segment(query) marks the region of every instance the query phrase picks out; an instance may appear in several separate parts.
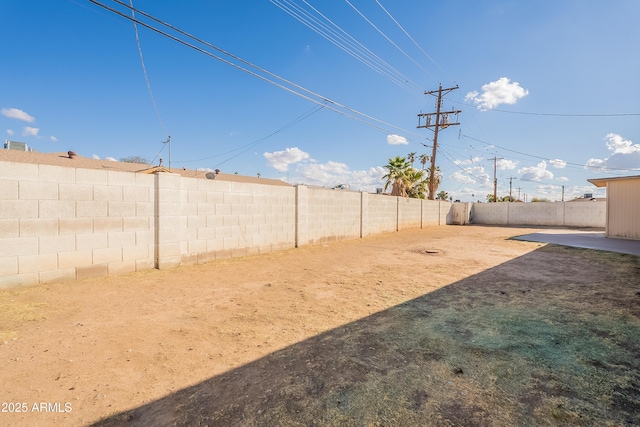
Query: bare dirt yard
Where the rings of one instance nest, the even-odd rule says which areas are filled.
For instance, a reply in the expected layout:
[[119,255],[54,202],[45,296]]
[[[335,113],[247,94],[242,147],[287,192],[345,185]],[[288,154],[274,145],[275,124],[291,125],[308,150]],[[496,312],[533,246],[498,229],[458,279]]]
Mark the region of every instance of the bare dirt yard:
[[0,426],[121,426],[181,425],[198,426],[509,426],[523,425],[640,426],[640,257],[512,240],[514,236],[540,230],[471,226],[410,230],[268,254],[101,279],[0,290]]

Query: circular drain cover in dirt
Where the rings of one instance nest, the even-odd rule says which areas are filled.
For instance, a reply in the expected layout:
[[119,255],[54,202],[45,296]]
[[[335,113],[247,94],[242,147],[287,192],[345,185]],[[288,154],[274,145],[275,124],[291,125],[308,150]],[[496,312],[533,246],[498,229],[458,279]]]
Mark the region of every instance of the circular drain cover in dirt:
[[432,249],[416,248],[418,249],[413,249],[412,252],[421,254],[430,255],[436,255],[441,254],[444,252],[443,251],[436,249]]

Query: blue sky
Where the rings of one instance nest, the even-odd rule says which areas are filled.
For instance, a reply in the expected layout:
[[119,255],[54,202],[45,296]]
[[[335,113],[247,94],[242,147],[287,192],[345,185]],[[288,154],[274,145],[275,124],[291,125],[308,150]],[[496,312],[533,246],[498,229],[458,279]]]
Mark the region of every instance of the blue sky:
[[[443,2],[371,0],[327,1],[282,0],[242,2],[233,0],[133,1],[134,7],[204,42],[189,40],[196,50],[138,24],[138,35],[153,101],[149,92],[132,22],[87,0],[3,0],[0,4],[0,25],[2,32],[0,79],[0,128],[6,139],[26,142],[39,152],[75,151],[84,156],[115,159],[135,155],[168,164],[167,136],[171,135],[171,167],[214,169],[332,187],[341,184],[370,191],[383,185],[381,178],[388,158],[413,152],[431,154],[432,131],[418,128],[418,113],[435,111],[435,98],[423,92],[459,85],[444,99],[443,108],[461,111],[460,124],[440,132],[437,162],[444,176],[440,188],[461,201],[482,200],[493,191],[493,160],[497,158],[498,195],[508,195],[510,177],[514,195],[560,200],[564,185],[566,199],[602,191],[587,183],[587,178],[640,174],[640,3],[636,0],[560,0],[514,1],[500,0]],[[189,38],[165,27],[138,13],[137,18],[187,42]],[[131,10],[111,0],[99,1],[129,16]],[[252,71],[254,75],[211,57],[215,55]],[[348,42],[347,52],[336,44]]]

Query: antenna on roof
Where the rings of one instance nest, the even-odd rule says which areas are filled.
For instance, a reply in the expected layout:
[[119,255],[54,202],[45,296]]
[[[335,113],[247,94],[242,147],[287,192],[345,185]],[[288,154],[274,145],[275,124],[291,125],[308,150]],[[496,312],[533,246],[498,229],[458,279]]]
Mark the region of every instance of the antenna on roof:
[[168,160],[168,168],[171,169],[171,136],[169,135],[168,134],[167,141],[161,141],[165,144],[168,144],[168,151],[169,149],[168,155],[169,159]]

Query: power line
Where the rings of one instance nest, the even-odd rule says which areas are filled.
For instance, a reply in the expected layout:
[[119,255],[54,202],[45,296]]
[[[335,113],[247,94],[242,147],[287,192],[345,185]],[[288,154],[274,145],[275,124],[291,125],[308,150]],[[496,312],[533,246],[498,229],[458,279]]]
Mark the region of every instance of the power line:
[[375,0],[378,5],[387,15],[400,29],[413,43],[424,55],[440,69],[443,73],[448,74],[421,46],[405,29],[392,15],[380,2],[381,1]]
[[[462,134],[462,137],[466,138],[485,144],[496,147],[503,150],[534,158],[547,161],[551,161],[552,159],[548,157],[544,157],[526,153],[500,146],[496,144],[487,142]],[[640,168],[613,168],[603,167],[599,169],[611,171],[621,171],[640,170]],[[584,169],[585,165],[583,164],[568,162],[564,162],[568,165],[578,166]]]
[[330,26],[291,0],[270,0],[270,2],[333,44],[370,68],[382,75],[388,78],[394,83],[411,93],[417,94],[420,90],[418,85],[388,63],[378,56],[321,12],[305,0],[302,1],[307,6],[324,20],[330,24]]
[[[584,113],[586,114],[578,113],[550,113],[532,112],[512,111],[497,109],[488,109],[482,111],[489,112],[496,112],[512,114],[526,115],[539,116],[562,117],[619,117],[640,116],[640,113]],[[472,107],[473,109],[477,109],[477,106],[464,102],[448,99],[450,102],[466,106]]]
[[576,114],[554,113],[549,113],[527,112],[511,111],[496,109],[491,109],[487,111],[493,111],[512,114],[527,115],[541,116],[564,117],[615,117],[636,116],[640,116],[640,113],[621,113],[599,114]]
[[262,142],[293,126],[320,111],[325,106],[316,106],[314,107],[283,126],[277,130],[257,140],[245,145],[223,153],[192,160],[181,161],[181,163],[188,163],[211,159],[217,157],[219,157],[239,151],[231,157],[215,165],[219,166],[236,157],[261,143]]
[[[386,133],[392,133],[387,129],[380,126],[387,126],[418,137],[422,139],[427,139],[418,134],[399,127],[368,115],[316,93],[255,65],[216,46],[187,33],[138,9],[132,7],[119,0],[113,0],[122,6],[135,11],[139,14],[180,34],[224,54],[237,61],[254,68],[260,72],[281,81],[282,83],[277,82],[228,60],[218,56],[204,49],[142,21],[131,17],[96,0],[87,0],[126,19],[137,23],[155,32],[194,50],[224,63],[309,101],[350,118]],[[285,83],[308,94],[306,95],[284,85]],[[342,112],[339,108],[346,110]],[[371,121],[378,123],[374,125]]]
[[368,23],[381,35],[388,41],[398,50],[411,61],[422,70],[431,77],[436,78],[432,74],[423,67],[413,58],[408,54],[389,37],[381,30],[368,18],[348,0],[344,1],[352,8]]
[[[168,134],[158,109],[148,76],[144,60],[136,22],[134,21],[133,23],[136,41],[144,76],[148,90],[157,118],[164,133]],[[135,18],[135,13],[133,7],[133,0],[130,0],[131,12],[132,19]]]

